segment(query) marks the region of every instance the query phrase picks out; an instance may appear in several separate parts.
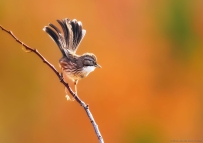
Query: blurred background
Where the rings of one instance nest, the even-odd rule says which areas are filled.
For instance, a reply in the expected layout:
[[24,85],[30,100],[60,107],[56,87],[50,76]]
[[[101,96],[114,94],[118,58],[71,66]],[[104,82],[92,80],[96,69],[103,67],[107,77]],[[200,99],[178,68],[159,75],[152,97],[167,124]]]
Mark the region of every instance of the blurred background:
[[[37,0],[33,1],[27,0],[0,0],[0,24],[12,32],[21,40],[32,48],[37,48],[41,54],[59,70],[58,63],[61,54],[56,45],[42,29],[48,23],[57,24],[56,19],[68,18],[80,20],[87,32],[77,52],[79,54],[90,52],[95,54],[102,69],[97,69],[86,78],[80,81],[78,85],[78,96],[89,105],[91,110],[106,143],[167,143],[184,140],[196,140],[203,141],[203,41],[203,0],[197,0],[127,0],[105,0],[101,1],[91,0],[87,1],[63,0],[54,1],[50,0]],[[94,143],[98,142],[92,126],[84,110],[79,106],[77,102],[67,101],[65,97],[64,87],[54,73],[33,53],[25,53],[20,45],[6,33],[0,30],[0,128],[0,143]]]

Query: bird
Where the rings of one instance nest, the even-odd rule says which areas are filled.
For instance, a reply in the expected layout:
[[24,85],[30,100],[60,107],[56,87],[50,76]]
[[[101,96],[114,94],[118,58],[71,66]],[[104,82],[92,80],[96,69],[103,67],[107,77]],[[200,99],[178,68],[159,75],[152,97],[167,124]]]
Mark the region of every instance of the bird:
[[[75,93],[77,96],[77,87],[78,81],[88,76],[90,72],[92,72],[97,68],[101,68],[101,67],[97,62],[97,57],[92,53],[85,53],[82,55],[77,55],[76,52],[80,44],[86,33],[86,31],[82,26],[82,22],[75,19],[71,20],[67,18],[59,20],[56,20],[60,26],[61,30],[56,26],[50,23],[49,24],[49,25],[44,27],[43,29],[52,39],[55,42],[59,49],[62,55],[62,58],[60,58],[59,63],[59,68],[60,66],[62,72],[60,73],[63,79],[64,75],[66,76],[73,81],[75,88]],[[67,94],[66,90],[68,89],[65,88],[65,89],[66,94]],[[68,100],[68,95],[66,95],[67,98]]]

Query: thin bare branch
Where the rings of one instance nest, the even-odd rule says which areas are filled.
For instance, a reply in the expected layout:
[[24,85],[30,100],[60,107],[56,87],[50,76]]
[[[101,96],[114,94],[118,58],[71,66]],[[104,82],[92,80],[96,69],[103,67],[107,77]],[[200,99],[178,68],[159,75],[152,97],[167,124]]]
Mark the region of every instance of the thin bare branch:
[[16,41],[17,42],[22,45],[25,49],[26,50],[34,53],[48,66],[52,69],[52,70],[57,76],[62,84],[68,89],[70,93],[73,97],[85,110],[87,114],[89,119],[93,126],[96,134],[98,138],[99,142],[100,143],[104,143],[104,141],[100,132],[98,126],[95,121],[89,109],[89,106],[82,101],[72,90],[68,84],[68,83],[65,82],[63,78],[53,65],[46,60],[43,55],[39,53],[37,49],[34,49],[28,46],[18,39],[11,31],[7,30],[0,25],[0,28],[7,33],[13,37]]

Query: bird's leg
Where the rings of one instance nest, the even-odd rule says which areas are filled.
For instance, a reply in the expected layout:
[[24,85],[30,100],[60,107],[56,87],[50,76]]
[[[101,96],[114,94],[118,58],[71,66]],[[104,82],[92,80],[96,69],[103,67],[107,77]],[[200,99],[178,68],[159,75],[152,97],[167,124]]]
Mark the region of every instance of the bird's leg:
[[65,86],[65,92],[66,96],[65,96],[67,100],[69,100],[73,101],[75,100],[71,99],[67,93],[67,88]]
[[59,66],[61,70],[60,77],[60,81],[64,80],[63,74],[63,70],[60,64],[59,65]]
[[[60,81],[64,80],[63,74],[63,70],[61,66],[60,67],[60,63],[59,66],[61,69],[60,77]],[[64,87],[66,96],[65,96],[67,100],[70,100],[70,98],[68,94],[67,93],[67,89],[68,88]]]
[[[59,65],[61,69],[60,77],[60,81],[64,80],[63,74],[63,70],[60,65],[59,63]],[[69,96],[67,92],[67,88],[65,86],[64,89],[65,87],[65,92],[66,96],[65,96],[67,100],[71,100],[72,102],[72,100]]]
[[[73,100],[75,100],[74,96],[73,98],[70,98],[67,94],[67,88],[65,87],[66,96],[67,100],[75,101]],[[76,96],[77,94],[77,86],[76,86],[78,82],[78,80],[74,80],[75,92]]]
[[66,96],[65,94],[65,96],[67,100],[70,100],[70,98],[68,94],[67,93],[67,88],[65,87],[64,86]]
[[74,81],[75,89],[75,93],[77,96],[77,86],[78,80],[76,80]]

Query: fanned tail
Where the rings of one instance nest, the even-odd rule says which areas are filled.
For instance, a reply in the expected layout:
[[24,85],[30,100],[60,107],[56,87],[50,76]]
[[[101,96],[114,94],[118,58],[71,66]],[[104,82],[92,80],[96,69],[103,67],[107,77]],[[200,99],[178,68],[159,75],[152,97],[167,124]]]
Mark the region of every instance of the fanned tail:
[[54,25],[53,24],[49,24],[50,27],[46,26],[45,26],[43,30],[48,33],[51,38],[52,38],[59,48],[63,56],[67,56],[69,51],[69,50],[74,53],[75,53],[78,47],[86,32],[86,31],[82,29],[82,24],[81,22],[76,20],[77,19],[71,20],[70,21],[67,17],[66,19],[58,20],[57,21],[61,27],[63,32],[63,33]]
[[[44,31],[48,33],[51,38],[52,38],[59,48],[63,56],[66,56],[66,52],[63,47],[64,47],[63,40],[64,42],[64,39],[62,35],[61,34],[60,30],[58,28],[51,24],[48,24],[52,27],[55,27],[54,29],[57,31],[57,33],[52,29],[50,27],[46,26],[43,28]],[[55,28],[56,28],[58,29],[56,30]]]

